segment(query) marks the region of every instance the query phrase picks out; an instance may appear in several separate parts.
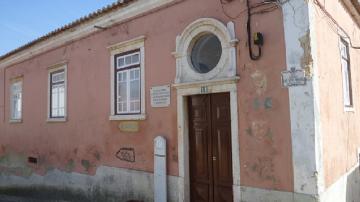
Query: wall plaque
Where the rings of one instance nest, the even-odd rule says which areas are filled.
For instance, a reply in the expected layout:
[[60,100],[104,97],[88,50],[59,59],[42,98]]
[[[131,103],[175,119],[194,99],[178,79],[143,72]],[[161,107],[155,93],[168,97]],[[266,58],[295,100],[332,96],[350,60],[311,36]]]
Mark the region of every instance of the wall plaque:
[[125,132],[138,132],[139,130],[139,123],[136,121],[123,121],[125,122],[120,122],[120,124],[118,126],[120,130],[120,131]]
[[282,83],[283,87],[289,87],[294,86],[305,85],[306,83],[306,79],[305,72],[303,69],[299,69],[291,68],[291,70],[289,71],[284,71],[280,74],[282,74],[281,80],[282,78]]
[[150,90],[151,102],[151,106],[154,107],[168,107],[170,104],[170,87],[169,85],[165,85],[163,86],[156,86],[151,88]]

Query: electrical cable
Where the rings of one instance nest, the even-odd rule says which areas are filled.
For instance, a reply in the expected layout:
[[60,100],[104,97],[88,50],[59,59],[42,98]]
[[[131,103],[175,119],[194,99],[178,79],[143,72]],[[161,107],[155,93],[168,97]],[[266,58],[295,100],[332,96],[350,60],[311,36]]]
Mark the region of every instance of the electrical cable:
[[272,6],[268,8],[258,11],[251,13],[251,15],[263,14],[274,11],[275,10],[279,8],[276,4],[275,6]]
[[[360,48],[360,46],[354,46],[352,42],[351,37],[349,35],[339,24],[326,9],[318,0],[313,0],[314,4],[318,6],[323,13],[329,18],[334,25],[336,25],[337,29],[337,34],[341,37],[349,39],[350,45],[351,48],[359,50]],[[347,36],[344,37],[341,33],[340,35],[339,30]]]
[[253,49],[253,44],[251,26],[251,16],[254,15],[263,14],[274,11],[274,10],[278,9],[281,5],[290,0],[286,0],[282,2],[279,0],[265,0],[263,1],[250,6],[250,4],[249,0],[246,0],[246,9],[241,10],[239,13],[234,16],[232,16],[225,11],[224,5],[231,3],[231,1],[223,0],[219,0],[224,14],[229,18],[231,19],[235,19],[245,12],[247,12],[247,29],[246,27],[247,33],[248,42],[249,54],[251,60],[259,60],[262,55],[262,44],[255,44],[258,48],[258,54],[256,55],[254,54]]
[[[248,8],[242,10],[237,14],[235,16],[231,16],[231,15],[227,13],[224,7],[224,5],[228,4],[231,2],[226,2],[226,0],[219,0],[222,7],[222,10],[225,15],[229,18],[232,19],[236,19],[240,17],[241,15],[242,14],[248,11]],[[276,4],[278,7],[279,3],[277,2],[271,2],[263,1],[265,2],[260,2],[255,4],[250,7],[250,10],[256,9],[270,4]],[[252,13],[252,15],[254,14],[258,14],[257,12],[261,12],[261,10],[259,11],[254,12],[256,13]],[[264,13],[259,13],[259,14],[263,14]]]
[[262,46],[258,45],[258,55],[254,55],[252,48],[252,40],[251,33],[252,35],[251,28],[251,12],[249,4],[249,0],[246,0],[246,4],[248,9],[247,10],[247,27],[248,43],[249,53],[251,60],[259,60],[262,55],[262,52],[261,47]]
[[[256,43],[252,40],[251,21],[251,16],[254,15],[264,14],[270,12],[272,12],[279,8],[284,4],[290,1],[291,0],[264,0],[261,2],[259,2],[250,6],[250,4],[249,0],[246,0],[246,9],[241,10],[239,13],[234,16],[232,16],[225,11],[224,5],[226,5],[232,3],[232,1],[226,0],[219,0],[224,14],[229,18],[232,19],[236,19],[241,16],[244,12],[247,12],[247,24],[246,26],[248,42],[249,54],[251,60],[259,60],[262,55],[262,42],[260,43]],[[253,49],[253,42],[258,48],[258,54],[256,55],[254,54]],[[261,39],[262,41],[262,37],[261,35]]]

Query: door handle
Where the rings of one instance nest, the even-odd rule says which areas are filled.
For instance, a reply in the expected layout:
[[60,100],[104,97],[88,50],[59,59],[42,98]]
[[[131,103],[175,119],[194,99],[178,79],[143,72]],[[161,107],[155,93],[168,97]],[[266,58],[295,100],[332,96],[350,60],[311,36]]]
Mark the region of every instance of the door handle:
[[213,161],[216,161],[216,157],[214,155],[212,158]]

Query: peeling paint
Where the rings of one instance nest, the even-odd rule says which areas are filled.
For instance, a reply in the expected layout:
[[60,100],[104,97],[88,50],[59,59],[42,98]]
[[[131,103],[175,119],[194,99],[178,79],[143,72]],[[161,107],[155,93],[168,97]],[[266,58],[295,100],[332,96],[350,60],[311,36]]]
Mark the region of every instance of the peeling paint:
[[89,160],[81,160],[81,165],[86,169],[84,170],[89,171],[92,166]]
[[271,97],[267,97],[266,99],[265,97],[264,105],[265,109],[271,109],[273,106],[272,98]]
[[1,154],[6,152],[6,147],[3,145],[1,145],[0,148],[0,152]]
[[311,78],[313,74],[313,60],[311,52],[310,37],[310,31],[307,31],[306,35],[300,38],[299,39],[300,44],[304,52],[301,58],[301,67],[305,70],[305,74],[307,78]]
[[259,98],[255,98],[253,101],[253,109],[256,110],[262,109],[263,106],[266,109],[271,109],[273,106],[272,98],[271,97],[267,97],[263,100]]
[[272,143],[273,139],[273,134],[270,128],[269,127],[265,135],[265,137],[267,137]]
[[66,165],[66,171],[70,172],[74,170],[75,166],[75,161],[72,159],[68,160],[68,161]]
[[[301,69],[305,71],[305,76],[309,81],[305,85],[292,88],[288,88],[289,95],[291,130],[292,155],[293,167],[293,189],[295,193],[298,193],[316,196],[321,192],[321,186],[313,176],[313,172],[317,170],[322,163],[318,159],[322,149],[317,147],[320,131],[315,124],[314,115],[319,112],[315,107],[314,101],[316,98],[312,93],[317,91],[318,77],[313,75],[313,64],[317,64],[316,59],[317,54],[315,42],[317,33],[314,27],[316,12],[313,8],[314,4],[303,0],[298,0],[284,3],[282,10],[284,14],[284,25],[286,45],[286,68],[289,72],[293,68]],[[311,96],[306,96],[304,92],[309,92]],[[304,183],[307,186],[303,187]]]
[[[267,181],[271,181],[271,183],[276,184],[278,183],[278,181],[275,176],[274,171],[274,163],[272,158],[270,157],[258,157],[254,162],[250,163],[250,169],[251,173],[247,173],[250,175],[259,179]],[[255,173],[255,177],[254,175]]]
[[261,101],[257,98],[255,98],[253,102],[253,107],[256,111],[257,110],[259,109],[261,105]]
[[267,80],[266,75],[262,72],[258,70],[255,71],[255,72],[251,74],[252,81],[256,88],[256,92],[258,95],[262,95],[267,89]]
[[246,133],[250,136],[253,136],[252,129],[253,128],[249,127],[246,129]]
[[10,174],[14,174],[20,176],[30,176],[33,172],[32,168],[27,164],[27,157],[24,156],[19,154],[11,153],[9,153],[5,155],[0,157],[0,172],[2,172]]
[[256,140],[260,142],[264,142],[267,138],[268,140],[268,131],[270,130],[268,126],[268,122],[264,121],[253,121],[251,126],[248,130],[251,134]]
[[101,160],[101,155],[99,151],[95,151],[94,153],[94,157],[98,160]]
[[[0,194],[3,194],[34,199],[34,201],[90,201],[106,201],[110,202],[121,201],[130,201],[132,200],[148,202],[154,201],[153,196],[153,173],[112,167],[100,166],[96,171],[95,175],[90,176],[86,174],[82,174],[74,172],[66,172],[56,169],[43,176],[33,173],[29,179],[12,175],[0,174]],[[177,189],[178,177],[168,176],[168,180],[169,192],[168,190],[169,201],[177,201],[178,196]]]
[[178,156],[175,154],[173,154],[172,157],[172,161],[177,162],[178,162]]

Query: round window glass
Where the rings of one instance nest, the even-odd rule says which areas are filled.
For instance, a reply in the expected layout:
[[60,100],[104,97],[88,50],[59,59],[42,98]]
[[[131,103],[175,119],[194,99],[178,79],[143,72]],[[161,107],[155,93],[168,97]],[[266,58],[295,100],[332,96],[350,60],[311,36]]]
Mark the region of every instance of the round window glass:
[[221,43],[219,39],[213,34],[206,34],[197,39],[197,40],[194,44],[192,49],[191,52],[191,62],[194,70],[199,73],[207,73],[213,69],[218,63],[221,57],[222,51]]

